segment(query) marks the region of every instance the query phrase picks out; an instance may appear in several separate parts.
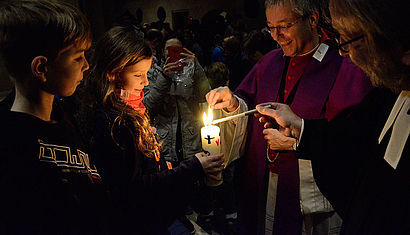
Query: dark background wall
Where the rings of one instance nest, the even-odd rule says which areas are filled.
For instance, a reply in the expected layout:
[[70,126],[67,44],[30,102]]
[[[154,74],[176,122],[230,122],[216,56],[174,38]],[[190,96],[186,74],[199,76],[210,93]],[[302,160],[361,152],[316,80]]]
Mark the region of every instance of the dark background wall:
[[241,14],[246,20],[247,27],[254,27],[263,23],[264,19],[263,0],[188,0],[170,0],[166,1],[162,0],[152,0],[150,1],[138,0],[126,1],[125,7],[135,14],[136,9],[140,8],[144,11],[143,22],[152,22],[157,20],[156,12],[158,7],[162,6],[165,8],[167,15],[166,21],[172,25],[172,12],[180,10],[189,10],[189,15],[196,19],[200,19],[208,12],[212,10],[219,9],[225,11],[230,15]]
[[[177,14],[182,12],[187,16],[201,21],[203,16],[212,10],[225,11],[229,17],[238,16],[242,16],[245,29],[247,30],[260,28],[264,26],[265,19],[264,8],[263,4],[265,0],[64,0],[64,1],[76,6],[84,12],[92,24],[94,39],[97,39],[103,32],[111,27],[116,22],[119,17],[127,12],[135,17],[137,9],[142,9],[142,23],[149,23],[157,21],[157,9],[161,6],[165,9],[166,15],[165,22],[168,22],[172,27],[175,23],[173,19]],[[0,62],[0,100],[3,92],[12,88],[6,71]],[[0,2],[5,2],[5,0],[0,0]]]
[[142,23],[149,23],[157,21],[157,9],[161,6],[165,9],[166,15],[165,22],[169,23],[171,27],[174,25],[173,18],[173,13],[184,12],[188,12],[188,16],[201,21],[202,17],[207,13],[214,10],[224,11],[230,16],[241,15],[248,30],[263,27],[265,21],[264,6],[264,0],[64,0],[70,2],[75,2],[85,13],[92,23],[95,37],[97,37],[114,24],[119,17],[127,12],[136,18],[136,9],[142,9]]

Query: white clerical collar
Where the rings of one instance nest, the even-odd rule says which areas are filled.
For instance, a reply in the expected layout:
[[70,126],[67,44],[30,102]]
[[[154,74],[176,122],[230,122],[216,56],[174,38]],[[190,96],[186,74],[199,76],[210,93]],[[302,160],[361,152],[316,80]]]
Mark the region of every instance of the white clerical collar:
[[390,114],[380,135],[378,140],[379,144],[380,144],[388,130],[392,127],[392,133],[385,152],[384,158],[395,170],[402,156],[402,153],[407,141],[410,131],[410,115],[407,113],[410,108],[410,91],[402,91],[397,99],[395,104]]
[[[304,56],[309,54],[315,51],[315,52],[312,57],[321,62],[325,56],[329,48],[330,47],[326,44],[324,43],[319,43],[318,45],[308,52],[304,53],[305,54],[297,55],[298,56]],[[284,55],[283,53],[283,57],[286,57],[285,53]]]
[[321,43],[312,57],[319,61],[319,62],[323,62],[322,61],[326,54],[329,48],[329,46],[324,43]]

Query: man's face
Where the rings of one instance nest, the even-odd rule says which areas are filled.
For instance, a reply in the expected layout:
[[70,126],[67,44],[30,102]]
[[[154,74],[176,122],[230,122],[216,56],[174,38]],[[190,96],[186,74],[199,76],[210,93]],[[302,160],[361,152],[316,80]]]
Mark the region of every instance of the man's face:
[[183,35],[185,43],[186,42],[191,42],[193,38],[191,33],[187,31],[184,31],[184,35]]
[[79,48],[75,45],[71,45],[60,51],[58,55],[54,60],[47,63],[47,72],[45,73],[46,81],[44,84],[44,89],[48,92],[52,94],[56,94],[62,96],[69,96],[73,94],[83,78],[83,72],[89,69],[89,65],[84,54],[87,48]]
[[285,2],[284,4],[279,4],[268,7],[266,11],[267,24],[271,32],[272,38],[279,43],[283,50],[285,55],[291,57],[303,54],[313,49],[316,45],[313,45],[313,41],[314,33],[316,29],[311,27],[308,20],[304,19],[293,12],[289,2]]
[[169,57],[168,56],[168,47],[175,46],[182,46],[182,44],[178,39],[174,38],[167,40],[165,44],[164,51],[165,58]]
[[[405,89],[409,89],[410,85],[408,79],[410,70],[409,65],[404,62],[402,57],[396,55],[401,53],[402,48],[400,44],[390,45],[383,43],[383,37],[390,37],[388,35],[372,30],[360,21],[363,21],[351,13],[346,14],[343,10],[343,6],[339,6],[343,1],[339,1],[331,0],[329,6],[333,28],[339,32],[340,36],[340,43],[361,38],[343,47],[346,52],[338,51],[343,56],[349,56],[352,62],[365,72],[369,76],[371,81],[374,86],[386,87],[396,91]],[[366,15],[366,17],[374,17],[371,15]]]
[[[378,84],[377,80],[380,79],[381,74],[377,71],[380,71],[380,68],[377,68],[380,61],[376,58],[369,59],[369,48],[367,48],[364,42],[366,40],[363,38],[358,40],[343,47],[346,52],[339,50],[339,54],[342,56],[348,56],[353,63],[355,64],[369,76],[373,85]],[[339,41],[340,44],[362,35],[363,32],[359,32],[354,35],[347,35],[346,30],[343,25],[339,25],[334,22],[339,22],[341,16],[336,13],[332,7],[329,8],[333,20],[332,23],[333,28],[340,34]],[[377,76],[376,73],[379,73]]]

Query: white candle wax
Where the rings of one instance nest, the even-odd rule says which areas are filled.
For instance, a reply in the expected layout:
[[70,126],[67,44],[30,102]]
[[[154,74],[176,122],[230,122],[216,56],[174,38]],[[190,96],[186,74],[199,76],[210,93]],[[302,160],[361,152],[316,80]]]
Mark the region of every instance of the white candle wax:
[[[215,155],[220,153],[220,148],[221,144],[220,139],[220,128],[217,126],[211,125],[213,118],[212,110],[209,107],[208,114],[204,113],[203,119],[205,126],[201,128],[201,130],[202,148],[210,153],[210,155]],[[209,186],[217,186],[221,184],[222,184],[222,180],[218,181],[208,178],[206,180],[206,184]],[[217,175],[222,179],[222,172],[221,172]]]
[[211,125],[207,125],[209,126],[202,127],[201,130],[202,148],[210,153],[210,155],[215,155],[220,153],[220,145],[221,147],[220,138],[220,128],[217,126]]

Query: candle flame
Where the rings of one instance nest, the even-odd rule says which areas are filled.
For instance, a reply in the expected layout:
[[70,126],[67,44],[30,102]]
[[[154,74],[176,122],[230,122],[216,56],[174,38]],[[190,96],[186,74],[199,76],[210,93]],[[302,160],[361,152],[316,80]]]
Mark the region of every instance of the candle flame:
[[208,112],[208,116],[205,111],[204,113],[203,118],[204,125],[207,126],[211,125],[211,124],[213,120],[213,113],[211,109],[209,107]]

